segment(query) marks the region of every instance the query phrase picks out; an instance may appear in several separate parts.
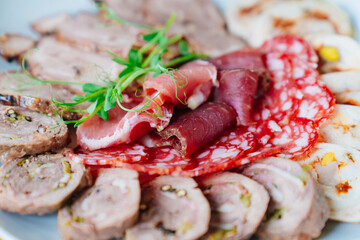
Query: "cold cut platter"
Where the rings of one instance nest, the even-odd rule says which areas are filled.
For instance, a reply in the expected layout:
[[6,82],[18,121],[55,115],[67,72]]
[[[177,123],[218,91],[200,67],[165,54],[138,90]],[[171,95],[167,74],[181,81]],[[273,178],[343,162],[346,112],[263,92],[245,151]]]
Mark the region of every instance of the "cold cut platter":
[[[179,239],[316,239],[357,239],[360,204],[359,174],[360,148],[358,128],[360,112],[360,46],[354,37],[360,20],[352,18],[360,3],[350,1],[335,3],[319,0],[218,1],[152,0],[104,0],[92,2],[76,2],[80,5],[69,14],[63,10],[51,14],[46,11],[26,20],[20,17],[15,20],[27,24],[27,29],[13,33],[15,29],[0,29],[0,51],[2,58],[12,63],[0,62],[0,110],[0,238],[7,239]],[[15,2],[3,4],[2,9],[13,9]],[[55,10],[64,8],[65,3],[51,7]],[[35,33],[26,35],[31,27]]]

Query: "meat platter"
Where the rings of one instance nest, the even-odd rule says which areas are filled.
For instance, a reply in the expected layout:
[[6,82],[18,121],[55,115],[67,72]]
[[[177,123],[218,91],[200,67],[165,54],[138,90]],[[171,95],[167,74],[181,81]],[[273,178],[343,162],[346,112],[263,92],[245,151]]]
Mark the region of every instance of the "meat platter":
[[[56,226],[56,215],[48,215],[40,217],[34,216],[20,216],[16,214],[8,213],[0,211],[0,238],[7,239],[58,239],[60,235],[58,234],[58,230]],[[338,131],[331,129],[333,125],[329,124],[325,124],[320,133],[321,137],[328,139],[329,143],[318,143],[312,153],[314,157],[318,156],[322,159],[330,159],[329,162],[334,161],[334,159],[341,159],[341,151],[345,152],[345,155],[351,153],[351,155],[356,161],[357,157],[357,152],[352,153],[351,149],[347,149],[339,147],[339,150],[337,145],[326,145],[329,144],[340,144],[345,140],[347,145],[357,148],[356,142],[352,142],[352,138],[348,136],[339,141],[336,136],[342,135]],[[358,236],[357,224],[353,223],[336,223],[329,220],[326,227],[322,232],[320,239],[356,239],[356,236]],[[158,177],[156,181],[151,179],[151,184],[145,185],[145,189],[151,189],[148,191],[152,191],[153,183],[160,188],[165,192],[175,192],[180,195],[185,194],[189,194],[189,196],[193,196],[200,201],[202,197],[195,197],[199,193],[192,192],[186,187],[192,186],[193,182],[187,182],[186,185],[177,185],[176,179],[166,179],[166,176],[162,177]],[[86,139],[80,144],[83,148],[83,150],[76,151],[67,155],[70,158],[77,159],[77,162],[93,165],[95,162],[98,166],[99,162],[96,155],[92,155],[89,157],[89,150],[95,150],[93,143],[93,141],[86,142],[86,140],[89,135],[81,139]],[[233,181],[244,181],[242,180],[234,180],[234,176],[231,176],[231,173],[227,173],[230,175],[219,176],[209,177],[201,177],[196,180],[205,195],[210,200],[212,192],[214,190],[216,195],[216,188],[211,187],[213,190],[208,189],[208,186],[216,186],[214,182],[221,180],[221,178],[229,178]],[[202,114],[198,112],[210,112],[209,108],[210,109],[217,109],[217,110],[221,109],[222,113],[222,119],[224,126],[231,125],[235,124],[231,121],[231,117],[228,117],[229,120],[226,120],[226,115],[230,116],[233,110],[227,109],[227,105],[223,106],[217,103],[215,104],[206,103],[198,109],[194,111],[193,117]],[[275,159],[271,159],[255,164],[248,168],[244,170],[240,170],[242,174],[252,178],[261,183],[260,179],[256,180],[256,176],[261,169],[266,165],[276,166],[277,170],[282,169],[281,164],[281,160],[277,160],[274,164]],[[334,94],[338,103],[349,103],[348,99],[354,97],[344,93],[336,83],[330,73],[321,79],[326,82],[327,86]],[[32,118],[36,118],[37,117],[25,112],[21,112],[24,110],[13,108],[9,109],[4,106],[1,110],[12,118],[17,120],[18,116],[30,122]],[[356,18],[356,14],[352,14],[353,11],[360,10],[359,5],[356,1],[348,1],[344,2],[340,2],[337,4],[347,10],[351,17],[355,17],[354,24],[355,26],[360,24],[360,20]],[[243,113],[243,109],[240,109],[235,106],[231,105],[231,101],[219,92],[217,97],[233,107],[239,116],[240,117],[236,120],[241,122],[241,124],[246,125],[249,120]],[[356,109],[352,110],[350,105],[346,105],[336,106],[334,112],[332,116],[332,121],[338,121],[341,117],[345,113],[352,112],[356,112]],[[51,140],[55,145],[49,145],[47,149],[38,150],[38,152],[27,151],[26,153],[31,155],[39,153],[46,151],[51,151],[56,148],[56,144],[61,144],[62,135],[61,128],[54,131],[60,131],[55,134],[55,138]],[[174,133],[177,125],[181,125],[183,121],[181,117],[180,117],[167,128],[166,129],[167,131],[160,134],[160,136],[166,139],[172,139]],[[105,180],[101,179],[103,175],[110,176],[113,174],[117,176],[121,175],[127,175],[132,176],[133,179],[132,173],[122,172],[116,173],[116,169],[112,172],[109,168],[109,171],[104,170],[105,174],[99,171],[99,176],[96,182],[96,186],[101,186],[101,181],[106,181],[106,177],[104,177]],[[18,31],[18,33],[24,33],[29,32],[28,25],[41,17],[48,16],[49,12],[42,10],[45,12],[40,12],[41,7],[39,7],[37,11],[40,11],[38,15],[25,20],[27,28],[24,28]],[[83,183],[85,188],[87,186],[86,179],[86,173],[82,171],[80,165],[78,169],[74,164],[73,168],[75,172],[71,180],[76,180],[78,177],[80,182],[83,182],[79,186]],[[32,70],[32,74],[36,74],[36,71],[40,71],[42,75],[45,74],[45,78],[52,79],[54,75],[50,72],[42,71],[41,67],[37,70],[36,65],[30,65],[34,62],[39,61],[36,58],[32,59],[30,55],[29,58],[28,65],[29,63]],[[71,8],[73,14],[83,10],[95,11],[95,9],[91,3],[85,1],[83,2],[78,2],[78,9]],[[185,148],[180,148],[180,150],[175,147],[179,145],[174,145],[174,148],[178,150],[183,156],[187,157],[192,154],[195,150],[191,149],[191,146],[197,145],[196,138],[193,143],[188,145],[185,142]],[[181,170],[187,176],[197,176],[202,175],[202,172],[211,173],[208,169],[204,170],[203,168],[195,168],[195,170],[187,170],[186,171],[187,167]],[[53,46],[55,46],[50,38],[45,40],[40,44],[44,45],[37,45],[41,52],[41,47],[45,47],[46,51],[51,51]],[[1,60],[0,63],[0,67],[2,71],[13,68],[19,68],[14,64],[8,64]],[[293,153],[299,151],[297,148],[299,146],[287,146],[284,155],[281,157],[289,157],[285,154]],[[318,121],[322,121],[322,118],[328,118],[326,111],[326,108],[318,111],[322,113],[318,117],[313,115],[311,116]],[[111,160],[112,162],[113,155],[107,157],[107,151],[95,153],[101,155],[101,160],[109,162]],[[58,220],[58,224],[62,221],[67,221],[66,219],[67,215],[71,209],[69,210],[60,210],[59,215],[62,220]],[[224,2],[220,1],[215,1],[216,4],[219,5],[221,9],[225,9],[233,1],[228,1]],[[325,40],[321,39],[321,37],[315,37],[309,40],[316,47],[317,41],[321,45]],[[152,150],[148,150],[144,139],[144,141],[140,143],[141,147],[145,146],[144,149],[144,153],[151,155],[155,154]],[[128,232],[129,236],[136,237],[138,230],[136,227],[142,227],[140,226],[135,226],[135,228],[131,228]],[[301,161],[305,161],[301,163],[312,166],[314,159],[313,161],[311,157]],[[66,28],[64,27],[63,33],[65,32],[64,39],[74,46],[76,46],[76,41],[66,39]],[[172,168],[167,167],[166,173],[172,173],[176,176],[178,174],[177,170],[172,170]],[[236,74],[231,72],[226,72],[220,77],[226,79],[222,82],[225,82],[229,75]],[[42,210],[36,209],[35,213],[42,214],[48,211],[49,207],[46,207]],[[304,127],[304,129],[299,131],[304,131],[308,133],[310,139],[313,133],[308,127]],[[0,33],[7,32],[14,32],[14,29],[4,28],[4,30],[0,27]],[[325,64],[321,66],[325,69],[322,71],[326,72],[328,68],[333,68],[332,64]],[[64,168],[65,171],[67,164],[65,160],[60,160],[60,167]],[[241,72],[250,78],[257,77],[253,72],[245,73]],[[151,170],[153,171],[145,170],[148,172],[158,174],[163,174],[164,169],[160,171],[156,170]],[[72,119],[76,117],[71,114],[65,114],[63,119]],[[127,165],[121,162],[117,162],[115,167],[127,167]],[[208,120],[205,120],[205,123],[212,122],[210,121],[216,119],[216,115],[210,116]],[[5,7],[9,7],[9,9],[12,9],[12,4],[17,5],[17,0],[12,3],[7,3]],[[333,219],[341,220],[343,216],[341,214],[332,216]],[[66,89],[66,91],[77,91],[76,86],[72,86]],[[145,169],[148,167],[146,165],[142,165],[141,168],[135,167],[135,171],[136,170],[141,172],[141,169]],[[301,176],[301,169],[296,171],[296,165],[293,170],[295,175],[300,174]],[[59,6],[49,6],[49,9],[53,9],[55,14]],[[23,205],[26,211],[32,211],[30,205]],[[330,149],[337,149],[337,151],[333,150],[334,155],[329,154],[326,149]],[[143,204],[147,205],[146,198],[143,199],[141,201],[140,209]],[[201,162],[201,158],[200,156],[205,155],[206,150],[203,153],[198,155],[197,160]],[[34,160],[34,162],[39,161],[41,165],[41,158],[46,156],[38,155],[38,160]],[[299,113],[299,116],[310,116],[307,114],[312,114],[307,112],[308,113]],[[211,62],[216,65],[218,69],[222,67],[216,63],[216,59]],[[306,183],[307,187],[309,187],[308,192],[311,192],[311,183]],[[233,43],[240,44],[240,42],[236,43],[237,40],[229,40],[229,47],[231,42]],[[57,156],[55,153],[54,157],[52,154],[50,158],[57,158],[61,159],[61,156]],[[129,223],[130,219],[126,219],[125,226],[128,224],[132,225],[134,223]],[[61,88],[61,94],[66,97],[67,92],[65,92]],[[247,151],[247,148],[251,148],[249,144],[249,146],[243,146],[243,151]],[[103,61],[94,56],[93,60],[99,62]],[[114,66],[104,60],[104,67],[109,65]],[[189,97],[188,105],[191,109],[191,105],[194,101],[190,101]],[[79,74],[82,70],[75,69],[75,74]],[[11,14],[9,10],[9,13],[1,14],[1,18],[7,16],[6,14]],[[23,164],[23,161],[20,161],[15,164],[18,166]],[[98,189],[89,190],[88,194],[92,194],[92,191],[96,191]],[[31,100],[27,99],[20,101],[26,103]],[[186,67],[184,67],[182,74],[186,74]],[[71,78],[72,76],[68,75],[64,75],[64,78]],[[217,149],[222,146],[221,143],[217,143]],[[219,50],[217,48],[213,55],[222,55],[215,52]],[[201,224],[195,227],[198,229],[202,229]],[[21,18],[16,18],[16,22],[21,22]],[[270,43],[268,46],[262,46],[266,48],[271,49]],[[199,213],[202,214],[204,219],[206,219],[206,214],[204,215],[205,211],[204,213]],[[36,144],[32,148],[33,150],[38,148]],[[142,219],[146,219],[146,214],[142,215]],[[131,154],[130,152],[125,152],[125,156]],[[250,45],[256,46],[258,44],[255,42]],[[14,109],[16,116],[11,115]],[[320,204],[321,200],[317,199],[317,204]],[[183,163],[188,166],[186,161],[186,157]],[[254,33],[258,38],[260,33]],[[248,135],[244,135],[247,140],[249,140]],[[93,56],[89,54],[88,59],[92,58]],[[71,185],[70,179],[66,184]],[[204,203],[198,204],[202,206],[207,205]],[[194,109],[198,107],[196,101]],[[41,109],[37,109],[37,111],[45,112]],[[80,219],[73,220],[74,221],[84,221]],[[84,14],[83,19],[87,18],[86,14]],[[354,118],[354,124],[357,124],[355,117]],[[46,63],[39,60],[41,65],[42,64]],[[121,149],[117,149],[118,153],[122,151]],[[230,138],[235,134],[230,133]],[[138,149],[136,148],[140,146],[134,146],[133,149]],[[211,169],[213,165],[212,166],[210,162],[209,168]],[[266,199],[265,194],[261,199]],[[336,41],[335,37],[333,41],[336,45]],[[260,238],[262,236],[260,232],[258,232]],[[227,84],[222,83],[224,88]],[[304,125],[310,126],[308,122]],[[66,47],[62,50],[66,52]],[[105,186],[102,191],[106,191]],[[58,13],[63,13],[66,11],[62,11]],[[280,119],[285,116],[279,116]],[[238,133],[235,133],[236,136],[239,136]],[[214,138],[213,136],[209,136],[209,138]],[[231,167],[227,167],[222,170],[230,168]],[[131,237],[128,239],[137,239]],[[144,88],[147,88],[145,84],[144,83]],[[344,185],[341,189],[346,188]],[[60,4],[66,5],[65,1],[64,3]],[[233,30],[235,34],[237,30]],[[28,119],[24,118],[26,117],[31,117]],[[186,117],[182,118],[186,121]],[[78,129],[85,128],[86,127],[81,127]],[[113,146],[112,142],[109,146]],[[7,167],[11,167],[9,163]],[[216,177],[220,178],[216,181]],[[260,190],[257,194],[261,194]],[[81,211],[80,213],[75,213],[82,215]],[[350,119],[353,116],[349,115]],[[266,185],[266,182],[261,184]],[[0,205],[3,204],[0,200]],[[67,8],[63,6],[64,10]],[[325,98],[326,100],[326,96],[321,96]],[[316,171],[320,171],[321,170],[316,169]],[[146,192],[148,190],[141,190]],[[161,121],[160,127],[163,122]],[[101,52],[101,49],[97,50]],[[206,51],[210,51],[208,48]],[[65,58],[63,61],[67,61]],[[205,64],[201,63],[202,67],[203,65]],[[229,127],[223,127],[226,129]],[[51,207],[55,207],[52,204]],[[346,209],[340,211],[346,211]],[[121,218],[120,221],[124,221]],[[186,224],[184,228],[187,228]],[[161,225],[160,228],[164,228]],[[220,121],[218,118],[217,122]],[[303,124],[304,122],[299,121]],[[297,122],[297,127],[299,123]],[[45,141],[50,141],[46,139]],[[279,141],[277,139],[277,144]],[[79,176],[75,174],[80,174]],[[269,234],[265,232],[264,234]],[[142,239],[147,239],[146,237]],[[61,35],[59,35],[61,39]],[[239,111],[241,112],[239,115]],[[86,126],[85,124],[82,126]],[[210,147],[210,151],[212,151]],[[251,183],[247,183],[248,185]],[[86,201],[86,199],[82,201]],[[14,206],[10,206],[10,208]],[[180,142],[181,144],[181,137]],[[185,193],[181,192],[184,191]],[[74,207],[75,210],[75,204]]]

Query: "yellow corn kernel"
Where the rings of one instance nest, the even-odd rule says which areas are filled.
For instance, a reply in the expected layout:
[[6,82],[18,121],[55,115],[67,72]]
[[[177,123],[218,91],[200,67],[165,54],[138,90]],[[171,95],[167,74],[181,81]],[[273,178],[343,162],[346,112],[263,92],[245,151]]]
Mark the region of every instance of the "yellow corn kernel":
[[320,162],[322,166],[325,166],[334,161],[336,161],[335,154],[334,152],[330,152],[326,153],[321,159],[321,162]]
[[339,55],[338,49],[336,47],[328,46],[324,46],[320,48],[319,53],[322,59],[323,59],[327,61],[339,61],[340,56]]

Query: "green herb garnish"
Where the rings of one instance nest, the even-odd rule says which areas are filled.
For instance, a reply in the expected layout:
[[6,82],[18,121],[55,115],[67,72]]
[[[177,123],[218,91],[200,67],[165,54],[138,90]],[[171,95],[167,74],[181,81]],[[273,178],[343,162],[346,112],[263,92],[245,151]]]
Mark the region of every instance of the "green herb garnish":
[[[29,74],[25,67],[26,54],[23,59],[22,65],[25,75],[36,84],[69,84],[82,85],[84,94],[73,96],[73,102],[69,103],[52,99],[53,104],[58,107],[63,111],[67,111],[88,114],[79,120],[69,121],[63,121],[67,124],[74,123],[76,127],[96,114],[106,121],[109,119],[108,111],[117,105],[125,111],[138,112],[151,115],[155,118],[165,118],[168,116],[163,116],[160,106],[153,101],[157,96],[145,97],[144,105],[136,109],[128,109],[123,104],[123,91],[133,82],[141,77],[147,78],[151,77],[155,77],[161,74],[168,74],[174,82],[176,96],[181,103],[186,104],[186,96],[179,98],[177,88],[184,88],[187,84],[187,78],[178,73],[174,67],[194,59],[207,57],[206,55],[189,52],[187,43],[181,35],[167,36],[167,32],[174,21],[176,16],[172,14],[164,26],[159,29],[152,27],[125,21],[121,19],[109,8],[103,4],[100,4],[100,10],[105,11],[105,16],[109,19],[121,24],[129,25],[140,28],[146,29],[149,33],[142,36],[147,43],[139,49],[133,48],[130,50],[126,59],[108,50],[107,52],[113,57],[113,61],[126,67],[115,79],[110,79],[108,76],[102,80],[103,84],[84,83],[40,80],[33,77]],[[165,62],[163,58],[164,54],[169,51],[168,47],[177,43],[181,56]],[[89,102],[92,104],[85,110],[79,109],[78,105],[85,102]]]

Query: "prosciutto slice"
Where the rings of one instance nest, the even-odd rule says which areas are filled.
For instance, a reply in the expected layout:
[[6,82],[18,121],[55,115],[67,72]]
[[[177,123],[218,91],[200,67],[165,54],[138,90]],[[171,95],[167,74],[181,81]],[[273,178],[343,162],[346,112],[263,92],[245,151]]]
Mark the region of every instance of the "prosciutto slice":
[[241,70],[223,71],[220,75],[220,86],[215,91],[215,99],[219,101],[225,102],[234,108],[239,118],[240,125],[248,126],[252,123],[251,112],[254,102],[254,96],[256,95],[257,89],[258,84],[260,76],[258,73],[243,69],[239,69]]
[[[129,112],[122,109],[118,106],[109,111],[109,120],[105,121],[97,115],[92,117],[78,127],[77,132],[77,139],[79,144],[83,149],[90,150],[95,150],[125,143],[131,143],[155,128],[160,131],[168,125],[172,115],[174,105],[181,105],[187,101],[193,103],[192,107],[196,107],[206,101],[210,94],[213,84],[216,80],[217,69],[211,64],[204,61],[193,61],[181,67],[178,71],[174,71],[170,74],[162,74],[145,82],[143,86],[146,95],[153,99],[149,106],[139,111]],[[139,98],[135,98],[124,104],[125,108],[139,109],[143,108],[146,100],[139,103]]]
[[[108,121],[104,121],[103,119],[96,115],[86,121],[77,128],[77,140],[80,146],[84,149],[91,150],[95,150],[117,145],[123,143],[129,143],[139,138],[154,128],[158,128],[161,129],[168,124],[173,112],[173,106],[167,104],[160,106],[153,102],[151,102],[149,106],[140,111],[134,112],[129,112],[124,110],[117,106],[108,111],[109,117]],[[123,104],[125,107],[135,109],[143,108],[145,102],[143,101],[139,104],[132,102]],[[156,112],[160,117],[152,116],[154,115],[148,114]]]
[[266,69],[264,65],[263,58],[264,53],[258,50],[252,49],[243,49],[241,50],[235,51],[221,56],[213,59],[212,58],[211,63],[215,65],[218,70],[230,70],[242,68],[249,69],[257,71],[265,71]]
[[214,140],[230,127],[236,123],[236,115],[233,109],[229,106],[223,103],[218,103],[208,102],[203,105],[194,111],[182,115],[166,128],[159,133],[163,138],[170,141],[172,146],[183,156],[189,156],[199,148]]
[[212,85],[216,85],[217,70],[214,65],[208,62],[200,60],[198,60],[186,64],[177,71],[172,71],[171,75],[167,74],[162,74],[154,78],[147,80],[143,85],[146,95],[158,94],[157,100],[161,104],[165,102],[171,103],[175,105],[181,106],[191,102],[190,108],[194,109],[207,100],[211,92]]

